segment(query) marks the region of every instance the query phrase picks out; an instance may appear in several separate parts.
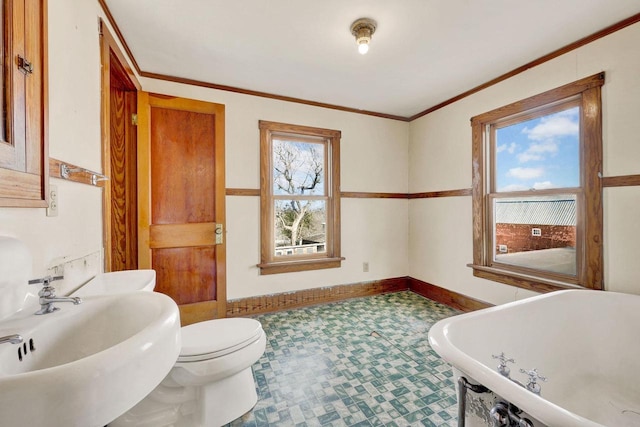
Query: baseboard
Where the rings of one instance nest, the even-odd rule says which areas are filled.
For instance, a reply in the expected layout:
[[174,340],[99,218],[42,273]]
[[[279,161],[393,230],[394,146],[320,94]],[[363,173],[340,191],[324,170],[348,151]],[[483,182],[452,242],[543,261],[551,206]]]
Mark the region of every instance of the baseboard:
[[411,277],[407,278],[409,290],[432,300],[446,305],[465,312],[473,311],[485,308],[491,307],[492,305],[456,292],[446,289],[437,286]]
[[227,317],[233,317],[246,316],[289,309],[338,301],[347,299],[408,290],[408,276],[353,284],[310,289],[292,292],[267,295],[231,300],[227,301]]
[[227,302],[227,317],[238,317],[278,311],[344,300],[354,298],[409,290],[430,299],[465,312],[491,307],[492,305],[484,302],[411,277],[400,277],[353,284],[319,288],[231,300]]

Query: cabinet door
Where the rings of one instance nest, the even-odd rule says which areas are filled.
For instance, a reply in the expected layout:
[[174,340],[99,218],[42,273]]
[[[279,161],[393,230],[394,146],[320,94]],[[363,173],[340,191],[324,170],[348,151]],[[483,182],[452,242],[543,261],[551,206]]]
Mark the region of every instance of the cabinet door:
[[47,207],[48,161],[46,139],[45,97],[46,93],[46,44],[44,40],[44,28],[46,13],[46,2],[42,0],[0,0],[2,16],[0,23],[2,27],[0,32],[4,39],[1,46],[0,86],[2,90],[0,105],[0,206],[37,207]]

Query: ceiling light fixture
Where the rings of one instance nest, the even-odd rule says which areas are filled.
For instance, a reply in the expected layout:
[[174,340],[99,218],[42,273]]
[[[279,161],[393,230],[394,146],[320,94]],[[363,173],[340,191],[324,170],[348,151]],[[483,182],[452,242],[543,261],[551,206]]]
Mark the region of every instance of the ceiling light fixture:
[[369,48],[369,44],[371,40],[373,33],[375,32],[377,23],[373,20],[368,18],[362,18],[355,21],[351,26],[351,33],[355,36],[358,47],[359,53],[364,55],[368,52]]

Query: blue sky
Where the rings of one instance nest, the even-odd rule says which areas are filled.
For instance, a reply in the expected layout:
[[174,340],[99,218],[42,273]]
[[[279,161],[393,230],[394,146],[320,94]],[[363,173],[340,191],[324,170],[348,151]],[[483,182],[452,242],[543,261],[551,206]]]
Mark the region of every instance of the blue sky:
[[533,189],[547,189],[579,186],[579,107],[575,107],[556,113],[502,128],[496,130],[496,181],[497,191],[519,191]]

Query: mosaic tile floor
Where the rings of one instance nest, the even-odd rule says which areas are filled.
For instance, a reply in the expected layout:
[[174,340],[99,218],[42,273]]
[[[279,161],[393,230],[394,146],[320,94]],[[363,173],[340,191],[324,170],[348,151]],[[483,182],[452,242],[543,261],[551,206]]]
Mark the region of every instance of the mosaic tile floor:
[[427,335],[430,326],[438,320],[459,312],[410,292],[399,292],[256,316],[260,320],[267,335],[267,345],[264,355],[253,367],[258,391],[259,401],[252,411],[229,425],[233,427],[290,426],[304,427],[321,426],[456,426],[456,400],[451,368],[429,347]]

